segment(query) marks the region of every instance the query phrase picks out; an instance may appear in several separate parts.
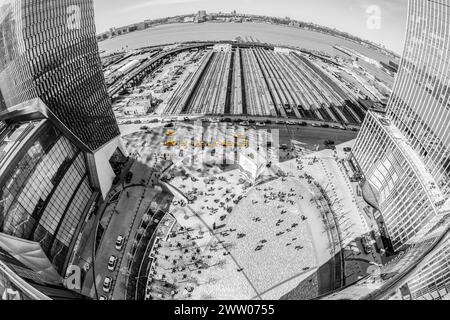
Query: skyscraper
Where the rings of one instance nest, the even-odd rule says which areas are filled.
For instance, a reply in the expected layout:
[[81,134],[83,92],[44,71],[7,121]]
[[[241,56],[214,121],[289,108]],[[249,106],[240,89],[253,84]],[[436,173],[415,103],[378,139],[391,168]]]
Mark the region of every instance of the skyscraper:
[[450,0],[430,1],[410,0],[408,8],[408,23],[403,56],[392,94],[385,113],[369,111],[353,149],[353,161],[361,170],[368,190],[372,190],[376,200],[374,204],[378,209],[381,229],[390,240],[394,251],[404,251],[376,273],[323,299],[448,299],[450,295],[450,232],[450,128],[448,124],[450,119]]
[[[119,153],[125,154],[120,138],[120,134],[106,89],[95,34],[92,0],[7,0],[0,3],[0,247],[11,255],[23,260],[28,247],[32,258],[22,263],[32,271],[51,278],[51,283],[59,287],[69,265],[73,250],[86,223],[93,215],[98,201],[105,197],[110,188],[115,175],[109,160]],[[15,278],[9,273],[8,278]]]
[[87,153],[89,170],[93,173],[92,177],[100,187],[103,195],[107,193],[115,175],[108,162],[114,152],[118,149],[124,153],[121,143],[119,130],[107,91],[98,50],[95,32],[93,0],[66,0],[62,1],[52,0],[41,1],[37,0],[4,0],[0,10],[0,110],[5,112],[18,104],[37,98],[41,99],[51,112],[91,151]]
[[403,57],[386,114],[374,112],[369,113],[357,140],[354,150],[354,157],[369,184],[377,195],[379,207],[386,232],[391,241],[394,250],[402,249],[412,238],[422,236],[445,215],[449,213],[450,185],[450,130],[448,126],[450,119],[450,59],[450,16],[449,1],[423,1],[413,0],[409,2],[408,24]]
[[35,0],[7,0],[1,9],[0,20],[0,90],[3,96],[4,106],[0,101],[0,111],[31,99],[40,98],[59,119],[93,151],[97,150],[119,135],[119,130],[114,116],[104,80],[95,32],[93,0],[66,0],[62,1],[50,0],[43,1]]

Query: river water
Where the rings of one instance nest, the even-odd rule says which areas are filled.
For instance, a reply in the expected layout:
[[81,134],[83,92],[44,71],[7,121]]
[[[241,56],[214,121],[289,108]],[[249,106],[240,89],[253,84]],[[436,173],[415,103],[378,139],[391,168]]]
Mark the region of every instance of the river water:
[[111,51],[126,49],[135,49],[143,47],[187,41],[232,40],[239,36],[243,38],[252,36],[262,42],[278,45],[285,45],[298,46],[302,48],[309,49],[319,50],[332,55],[344,55],[332,47],[337,44],[342,45],[352,48],[369,57],[381,61],[388,62],[390,58],[377,51],[370,49],[351,41],[317,32],[284,26],[261,23],[216,23],[211,22],[198,24],[189,23],[162,25],[116,37],[99,43],[100,50]]

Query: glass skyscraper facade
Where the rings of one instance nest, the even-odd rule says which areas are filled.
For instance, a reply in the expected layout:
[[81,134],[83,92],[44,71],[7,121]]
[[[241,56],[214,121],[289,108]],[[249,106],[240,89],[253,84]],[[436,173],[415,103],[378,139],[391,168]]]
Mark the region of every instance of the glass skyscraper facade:
[[385,113],[369,111],[353,150],[353,160],[361,170],[365,179],[377,197],[382,226],[392,243],[393,250],[401,253],[377,273],[325,298],[330,299],[390,299],[394,298],[425,299],[448,299],[450,290],[449,250],[450,246],[449,228],[450,222],[450,81],[450,0],[429,1],[410,0],[408,8],[408,23],[403,56],[392,94]]
[[7,0],[0,10],[0,111],[26,101],[39,97],[58,118],[82,141],[94,151],[102,147],[120,134],[112,109],[110,99],[107,92],[101,65],[95,32],[93,0]]
[[450,131],[448,125],[450,121],[450,68],[450,13],[448,0],[436,1],[423,1],[411,0],[408,9],[408,24],[404,52],[392,95],[385,115],[372,112],[368,115],[356,143],[354,150],[354,157],[368,181],[379,196],[380,210],[395,250],[400,249],[415,237],[421,237],[450,210]]
[[46,120],[35,122],[16,123],[9,125],[0,132],[0,232],[19,238],[39,243],[47,256],[60,274],[64,273],[71,246],[79,234],[79,228],[91,205],[96,200],[94,191],[90,184],[84,153],[72,142]]

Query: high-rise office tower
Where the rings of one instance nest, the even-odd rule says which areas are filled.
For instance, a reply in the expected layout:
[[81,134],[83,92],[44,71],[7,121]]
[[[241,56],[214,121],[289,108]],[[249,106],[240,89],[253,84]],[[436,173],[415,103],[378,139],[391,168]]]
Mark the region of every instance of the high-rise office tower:
[[[69,263],[70,256],[86,219],[92,211],[99,197],[99,190],[92,182],[86,159],[87,147],[83,144],[46,107],[41,100],[37,99],[16,106],[9,112],[0,114],[0,120],[6,124],[0,130],[0,247],[16,255],[25,256],[27,251],[33,252],[35,260],[48,260],[54,275],[63,275]],[[36,244],[35,248],[25,249],[32,244]],[[41,270],[49,270],[47,265]]]
[[7,0],[3,6],[0,18],[0,88],[7,108],[28,100],[39,97],[68,128],[93,150],[100,148],[119,135],[119,130],[114,116],[104,80],[95,32],[93,0],[70,0],[66,1],[44,0]]
[[[17,259],[30,270],[30,282],[36,287],[48,285],[61,289],[62,279],[71,263],[74,249],[85,225],[93,216],[98,201],[107,194],[115,176],[110,160],[114,162],[118,154],[125,154],[120,138],[120,132],[111,107],[102,71],[95,34],[92,0],[0,0],[0,248]],[[8,271],[1,270],[12,282],[17,277]],[[33,272],[43,277],[33,282]]]
[[450,183],[450,130],[448,125],[450,121],[450,27],[450,1],[422,1],[414,0],[409,2],[408,23],[403,57],[386,114],[369,112],[354,148],[354,157],[371,187],[377,197],[384,228],[391,241],[394,251],[400,249],[412,239],[424,234],[445,215],[449,213]]
[[105,196],[114,177],[113,171],[107,164],[113,152],[120,148],[120,134],[107,91],[101,64],[95,32],[93,0],[5,0],[0,3],[0,111],[6,111],[16,105],[39,97],[44,103],[69,130],[92,151],[88,155],[90,167]]
[[448,299],[450,295],[450,239],[449,235],[450,217],[450,62],[450,0],[427,1],[419,0],[410,0],[408,8],[408,22],[403,56],[392,94],[385,113],[369,111],[353,150],[353,161],[361,170],[366,182],[366,190],[373,190],[374,206],[378,207],[380,226],[386,237],[390,239],[393,251],[404,251],[382,268],[379,272],[328,296],[323,299]]

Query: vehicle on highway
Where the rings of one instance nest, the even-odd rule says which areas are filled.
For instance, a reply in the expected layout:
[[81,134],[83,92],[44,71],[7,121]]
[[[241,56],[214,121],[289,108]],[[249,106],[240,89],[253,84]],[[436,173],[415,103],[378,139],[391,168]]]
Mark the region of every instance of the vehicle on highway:
[[321,127],[324,128],[330,128],[330,125],[326,124],[322,124]]
[[107,276],[104,279],[103,283],[103,287],[102,288],[105,293],[109,293],[111,288],[112,282],[112,278]]
[[308,123],[306,122],[302,122],[298,124],[301,126],[308,126]]
[[111,255],[108,262],[108,270],[113,271],[115,270],[117,263],[117,257],[113,255]]
[[124,237],[121,235],[119,235],[116,241],[115,246],[116,250],[121,251],[123,247],[124,241]]
[[320,127],[320,125],[315,123],[313,123],[312,126],[315,127]]

